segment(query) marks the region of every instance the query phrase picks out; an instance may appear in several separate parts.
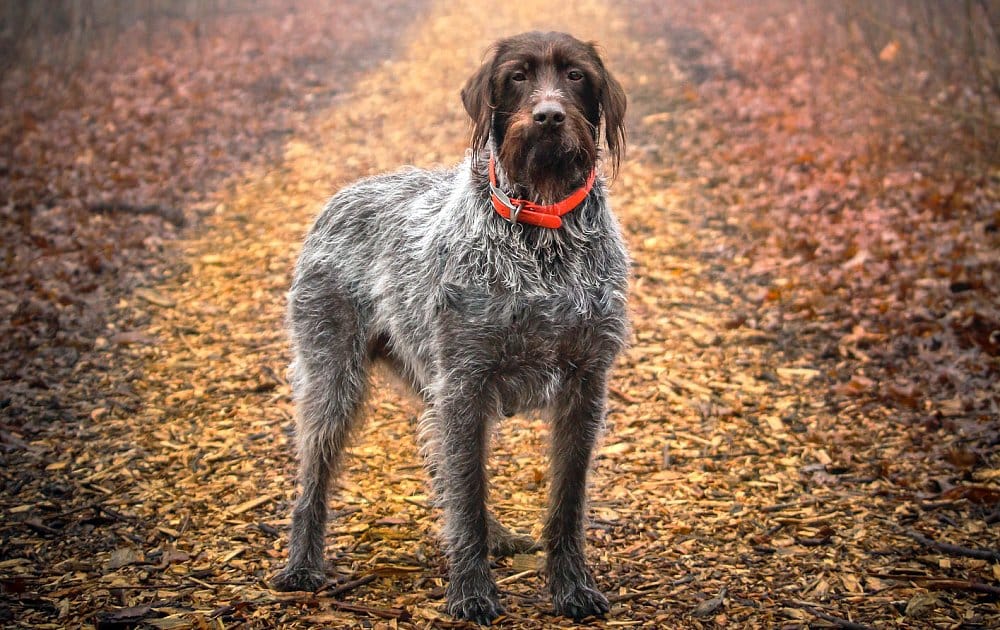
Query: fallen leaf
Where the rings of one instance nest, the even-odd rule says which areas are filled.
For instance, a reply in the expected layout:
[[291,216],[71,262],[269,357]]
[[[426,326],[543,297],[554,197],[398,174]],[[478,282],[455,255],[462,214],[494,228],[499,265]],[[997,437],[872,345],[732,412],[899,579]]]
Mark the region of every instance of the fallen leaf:
[[924,617],[941,604],[940,600],[932,594],[925,594],[921,593],[913,596],[908,601],[905,608],[904,613],[908,618],[916,619]]
[[144,557],[141,551],[132,547],[119,547],[112,552],[109,560],[104,567],[109,570],[115,570],[125,566],[142,563],[144,561]]
[[164,307],[172,307],[176,304],[171,298],[167,297],[156,291],[145,288],[138,288],[133,291],[135,296],[154,305]]
[[900,43],[895,40],[891,41],[883,47],[879,54],[879,60],[888,63],[895,60],[900,50]]
[[719,609],[723,607],[726,590],[724,587],[717,596],[702,602],[692,611],[692,614],[698,617],[708,617],[714,615]]

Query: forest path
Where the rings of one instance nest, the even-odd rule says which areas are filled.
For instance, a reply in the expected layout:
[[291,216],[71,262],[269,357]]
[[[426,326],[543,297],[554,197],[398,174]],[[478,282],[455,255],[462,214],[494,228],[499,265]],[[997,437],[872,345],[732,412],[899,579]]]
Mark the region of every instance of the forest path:
[[[253,627],[360,627],[369,621],[389,627],[449,627],[441,596],[445,573],[414,435],[418,405],[378,379],[369,414],[335,496],[327,550],[334,578],[365,581],[343,596],[281,594],[267,590],[266,579],[285,562],[289,508],[296,492],[291,436],[293,409],[284,375],[288,354],[283,324],[284,296],[301,240],[325,198],[356,178],[410,164],[427,167],[457,164],[466,148],[470,128],[457,93],[495,34],[553,27],[602,44],[608,64],[630,94],[630,153],[610,191],[635,260],[630,307],[635,338],[614,373],[608,429],[594,467],[589,551],[600,585],[614,601],[607,625],[654,627],[761,627],[810,622],[817,612],[894,627],[903,611],[890,607],[891,559],[878,575],[863,568],[875,557],[893,557],[912,548],[893,515],[912,508],[870,467],[906,453],[910,443],[894,427],[850,402],[833,400],[819,346],[801,347],[779,328],[785,312],[766,308],[772,287],[745,285],[729,263],[741,225],[709,196],[715,165],[685,161],[696,152],[685,144],[709,124],[677,52],[677,39],[636,39],[628,17],[602,2],[564,3],[526,1],[481,7],[476,2],[438,2],[413,16],[397,52],[312,118],[313,132],[289,140],[279,165],[247,175],[219,193],[216,210],[175,245],[179,260],[173,279],[138,290],[134,307],[151,316],[119,374],[142,400],[137,409],[95,409],[86,444],[68,446],[64,468],[71,482],[98,493],[93,526],[76,529],[54,555],[63,578],[50,575],[42,593],[56,601],[73,601],[72,619],[123,621],[128,614],[163,628],[204,622]],[[495,440],[493,501],[501,519],[538,536],[544,507],[546,426],[540,419],[517,417],[503,423]],[[537,628],[572,625],[552,616],[535,557],[518,557],[497,568],[508,612],[504,627]],[[877,442],[879,457],[861,462],[837,452],[847,444],[864,454]]]

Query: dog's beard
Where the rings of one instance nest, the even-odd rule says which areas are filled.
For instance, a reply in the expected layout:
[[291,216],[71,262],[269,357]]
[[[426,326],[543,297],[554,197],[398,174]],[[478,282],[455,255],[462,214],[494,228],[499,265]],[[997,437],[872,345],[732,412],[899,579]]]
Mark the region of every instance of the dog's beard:
[[518,190],[513,191],[519,196],[524,196],[538,203],[554,203],[567,196],[584,183],[596,163],[597,149],[593,127],[581,113],[572,110],[567,113],[566,121],[556,130],[544,129],[535,124],[530,113],[519,113],[509,119],[499,151],[499,160],[505,172]]

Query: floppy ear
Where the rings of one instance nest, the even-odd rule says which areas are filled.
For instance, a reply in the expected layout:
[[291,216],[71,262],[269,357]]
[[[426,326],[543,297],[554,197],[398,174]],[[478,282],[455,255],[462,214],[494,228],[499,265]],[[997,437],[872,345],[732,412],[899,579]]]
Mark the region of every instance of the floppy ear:
[[625,126],[626,98],[622,85],[602,66],[604,84],[601,91],[600,104],[604,119],[604,134],[613,170],[616,174],[625,150],[626,134]]
[[481,66],[467,81],[461,92],[462,100],[466,110],[473,122],[473,131],[471,144],[474,156],[478,155],[479,151],[485,148],[489,138],[494,106],[492,102],[493,90],[493,62],[496,56],[496,50],[491,50]]
[[613,172],[616,174],[625,149],[626,132],[625,127],[626,95],[621,85],[605,67],[600,55],[598,45],[590,41],[588,48],[599,75],[598,98],[601,114],[604,120],[604,135]]

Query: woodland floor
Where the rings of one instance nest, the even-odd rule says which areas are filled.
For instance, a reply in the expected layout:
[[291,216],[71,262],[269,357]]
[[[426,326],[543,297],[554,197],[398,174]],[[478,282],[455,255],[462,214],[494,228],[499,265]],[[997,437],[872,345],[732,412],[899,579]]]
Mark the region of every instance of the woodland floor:
[[[336,497],[327,548],[332,586],[316,594],[270,592],[265,581],[284,563],[289,509],[295,494],[283,298],[302,237],[325,198],[352,179],[405,165],[452,165],[461,159],[470,132],[457,92],[495,37],[532,28],[553,28],[598,41],[630,96],[629,153],[610,190],[634,257],[631,346],[615,369],[608,426],[593,472],[589,554],[614,610],[595,627],[1000,628],[1000,233],[1000,171],[995,164],[927,154],[866,104],[851,68],[812,50],[800,3],[636,2],[623,9],[592,0],[581,3],[424,3],[400,0],[373,14],[361,3],[302,3],[288,15],[227,16],[193,34],[182,25],[94,54],[80,77],[3,76],[3,277],[0,326],[0,626],[63,628],[459,627],[443,613],[444,566],[414,435],[418,405],[381,381]],[[493,503],[502,519],[538,536],[545,503],[545,422],[518,416],[503,423],[495,438]],[[508,612],[496,625],[512,628],[570,627],[572,622],[552,616],[536,556],[520,556],[496,566]]]

